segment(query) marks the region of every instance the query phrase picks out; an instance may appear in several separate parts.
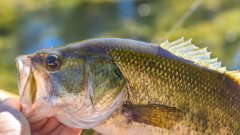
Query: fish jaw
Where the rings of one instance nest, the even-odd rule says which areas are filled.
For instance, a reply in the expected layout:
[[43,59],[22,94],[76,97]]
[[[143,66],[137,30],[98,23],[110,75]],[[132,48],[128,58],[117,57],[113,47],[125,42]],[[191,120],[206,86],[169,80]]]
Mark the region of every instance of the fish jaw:
[[33,66],[31,62],[31,56],[29,55],[23,55],[16,58],[16,64],[18,72],[18,84],[19,90],[20,100],[22,104],[23,108],[22,110],[24,114],[28,119],[30,122],[34,122],[42,119],[46,117],[49,117],[55,115],[57,111],[57,107],[52,107],[48,102],[51,95],[51,84],[47,83],[47,76],[43,73],[36,70]]
[[24,87],[27,82],[27,80],[30,74],[30,65],[31,65],[29,57],[27,55],[23,55],[16,58],[16,64],[18,72],[18,84],[19,94],[21,98],[22,96],[24,91]]

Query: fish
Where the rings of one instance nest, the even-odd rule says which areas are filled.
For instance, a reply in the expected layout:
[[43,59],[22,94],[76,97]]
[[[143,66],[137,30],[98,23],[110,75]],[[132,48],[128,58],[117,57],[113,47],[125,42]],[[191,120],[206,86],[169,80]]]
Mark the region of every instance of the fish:
[[114,38],[96,38],[70,44],[56,48],[43,49],[29,55],[23,55],[16,58],[16,62],[18,71],[18,81],[20,100],[23,106],[23,112],[30,122],[34,122],[44,118],[54,116],[61,122],[70,127],[85,129],[93,129],[102,134],[120,135],[151,134],[155,135],[164,134],[175,135],[226,134],[238,135],[240,132],[240,71],[228,71],[217,58],[211,58],[211,52],[207,51],[207,48],[199,48],[193,43],[191,39],[187,40],[183,38],[178,39],[171,42],[167,41],[160,43],[150,43],[128,39]]

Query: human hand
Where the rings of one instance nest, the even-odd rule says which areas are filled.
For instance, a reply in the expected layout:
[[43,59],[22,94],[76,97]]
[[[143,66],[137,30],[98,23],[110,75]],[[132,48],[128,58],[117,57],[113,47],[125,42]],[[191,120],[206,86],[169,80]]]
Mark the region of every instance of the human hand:
[[46,118],[40,121],[32,123],[30,123],[30,127],[32,135],[79,135],[81,133],[81,129],[73,128],[68,127],[59,122],[55,117],[49,117],[51,118]]
[[20,102],[16,99],[12,98],[9,98],[5,100],[0,104],[0,134],[9,135],[15,134],[24,135],[31,135],[29,134],[36,135],[78,135],[81,133],[81,129],[71,128],[66,126],[61,123],[54,117],[46,118],[42,120],[33,123],[29,123],[25,117],[21,112],[22,107],[21,106]]

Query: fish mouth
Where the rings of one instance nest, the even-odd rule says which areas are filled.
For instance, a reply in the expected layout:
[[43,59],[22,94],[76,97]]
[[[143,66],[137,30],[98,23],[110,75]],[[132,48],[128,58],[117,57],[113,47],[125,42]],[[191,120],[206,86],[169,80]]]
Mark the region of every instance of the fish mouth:
[[31,61],[30,57],[26,55],[23,55],[16,58],[16,64],[18,72],[18,84],[20,99],[21,102],[27,104],[32,104],[34,102],[36,93],[36,84],[32,69],[31,62]]
[[49,117],[50,117],[56,114],[57,110],[58,109],[53,107],[48,104],[49,97],[51,96],[51,92],[49,92],[51,89],[51,84],[46,76],[44,76],[44,73],[36,69],[33,65],[31,59],[31,55],[23,55],[16,58],[16,65],[18,73],[18,84],[20,99],[21,104],[22,102],[22,110],[23,114],[27,117],[30,122],[35,122],[44,118]]

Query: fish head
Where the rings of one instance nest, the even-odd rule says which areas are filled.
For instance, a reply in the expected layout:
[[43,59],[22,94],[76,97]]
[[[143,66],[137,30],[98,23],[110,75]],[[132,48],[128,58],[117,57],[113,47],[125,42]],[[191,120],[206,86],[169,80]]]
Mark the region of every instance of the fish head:
[[71,127],[82,128],[92,128],[105,119],[120,105],[125,95],[124,89],[127,82],[115,64],[110,60],[104,56],[92,53],[68,52],[63,49],[44,49],[42,50],[30,55],[26,55],[17,57],[16,60],[18,71],[18,81],[20,100],[23,105],[23,111],[31,122],[37,121],[46,117],[54,116],[63,123]]

